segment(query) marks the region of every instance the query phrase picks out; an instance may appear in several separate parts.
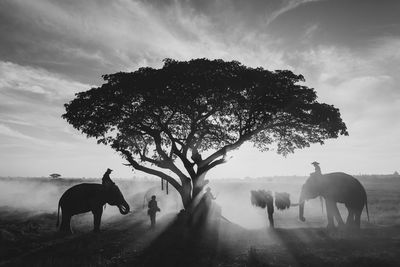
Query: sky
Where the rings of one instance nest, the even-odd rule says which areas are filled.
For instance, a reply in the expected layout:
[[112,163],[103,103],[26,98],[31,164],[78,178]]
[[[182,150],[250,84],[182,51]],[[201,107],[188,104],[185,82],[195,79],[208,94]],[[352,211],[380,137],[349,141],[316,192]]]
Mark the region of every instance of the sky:
[[195,58],[220,58],[226,60],[237,60],[247,66],[264,68],[269,70],[288,69],[305,76],[307,86],[315,88],[319,101],[337,106],[349,130],[349,136],[329,140],[323,145],[314,145],[283,158],[273,151],[261,153],[248,144],[233,153],[229,162],[209,172],[210,178],[253,177],[280,175],[307,175],[313,171],[312,161],[320,161],[322,172],[343,171],[352,174],[389,174],[400,170],[400,18],[400,1],[342,0],[134,0],[89,0],[83,1],[61,0],[0,0],[0,176],[47,176],[55,171],[66,177],[101,177],[106,168],[113,168],[115,177],[129,177],[145,175],[123,165],[124,160],[111,149],[85,137],[60,117],[64,112],[63,104],[74,98],[74,94],[102,84],[101,75],[124,71],[132,71],[144,66],[160,68],[164,58],[187,60]]

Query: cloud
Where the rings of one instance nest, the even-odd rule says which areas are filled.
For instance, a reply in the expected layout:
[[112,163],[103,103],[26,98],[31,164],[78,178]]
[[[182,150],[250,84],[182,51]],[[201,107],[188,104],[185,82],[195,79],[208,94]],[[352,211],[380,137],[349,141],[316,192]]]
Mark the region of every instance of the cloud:
[[[400,59],[399,50],[400,40],[394,26],[398,16],[395,6],[374,4],[370,1],[334,1],[254,0],[250,1],[232,0],[118,0],[114,1],[98,0],[77,1],[51,0],[24,1],[20,0],[0,0],[0,36],[0,119],[2,135],[0,146],[8,148],[3,154],[14,153],[15,157],[28,154],[37,163],[41,154],[46,161],[51,159],[62,168],[62,163],[56,163],[56,155],[64,159],[68,154],[87,162],[95,154],[101,164],[106,164],[106,153],[93,153],[94,140],[87,141],[59,117],[64,111],[62,105],[72,99],[74,93],[89,89],[92,84],[101,84],[100,75],[120,71],[132,71],[142,66],[160,67],[163,59],[167,57],[183,60],[200,57],[234,59],[253,67],[263,66],[268,69],[290,69],[305,76],[308,85],[316,88],[320,100],[339,107],[350,130],[350,137],[336,140],[319,150],[313,150],[314,155],[322,155],[333,158],[342,151],[352,149],[347,155],[361,158],[366,148],[376,152],[384,149],[392,154],[397,143],[381,145],[376,139],[393,140],[399,135],[398,115]],[[42,140],[46,145],[39,145],[33,140]],[[357,12],[369,15],[358,17]]]
[[301,5],[313,2],[322,1],[320,0],[285,0],[287,1],[282,1],[283,4],[282,5],[279,9],[275,10],[270,14],[267,16],[266,25],[268,25],[274,21],[276,19],[283,14],[296,8]]
[[3,135],[14,138],[18,138],[27,140],[31,141],[35,141],[37,140],[29,136],[23,134],[15,130],[14,130],[7,126],[3,124],[0,124],[0,135]]
[[29,122],[16,119],[10,118],[0,118],[0,122],[14,124],[21,125],[32,126],[34,125],[33,122]]
[[[135,69],[144,62],[152,66],[160,66],[163,58],[170,57],[178,59],[187,59],[200,57],[237,59],[249,64],[260,64],[267,61],[272,66],[282,65],[281,56],[277,49],[268,48],[277,41],[265,33],[257,31],[261,26],[256,24],[259,20],[251,20],[252,15],[228,7],[233,4],[218,5],[218,10],[209,9],[206,13],[200,11],[198,6],[190,2],[173,1],[168,5],[136,1],[120,0],[111,2],[90,0],[83,2],[54,1],[40,0],[30,2],[16,1],[4,1],[1,13],[4,25],[9,25],[10,29],[3,27],[0,31],[5,41],[0,47],[6,54],[3,58],[26,65],[38,66],[45,69],[66,74],[73,79],[91,83],[98,83],[100,75],[117,71]],[[243,24],[236,16],[242,16],[249,23]],[[283,0],[292,8],[298,5]],[[258,16],[260,20],[265,14],[261,9]],[[258,26],[251,30],[251,25]]]
[[[367,53],[359,53],[348,48],[329,46],[319,46],[313,49],[306,50],[298,54],[292,54],[289,60],[296,71],[303,73],[307,79],[307,84],[316,89],[320,101],[332,104],[339,108],[343,118],[348,127],[350,136],[330,141],[321,149],[312,148],[312,150],[325,154],[325,161],[335,159],[327,167],[331,168],[335,164],[346,166],[346,162],[353,162],[352,167],[347,164],[348,170],[354,173],[360,172],[385,172],[385,168],[390,165],[394,169],[399,158],[400,145],[397,140],[400,135],[400,122],[397,118],[400,114],[400,91],[397,86],[400,82],[400,77],[392,73],[400,63],[400,59],[394,50],[400,40],[395,38],[385,39],[376,43],[374,47],[370,47]],[[327,157],[330,153],[331,159]]]
[[61,75],[52,73],[44,69],[27,66],[23,66],[9,62],[0,61],[0,93],[11,97],[15,94],[17,99],[19,94],[39,95],[37,96],[45,99],[43,100],[50,103],[53,101],[64,100],[72,97],[75,93],[80,91],[85,88],[88,88],[88,85],[63,78]]
[[[94,140],[88,140],[69,125],[60,115],[64,113],[63,104],[72,99],[75,92],[89,89],[90,85],[77,82],[64,77],[58,74],[39,68],[0,61],[0,176],[8,175],[15,176],[25,175],[36,176],[46,175],[52,171],[59,170],[66,176],[75,177],[90,176],[107,166],[120,170],[122,160],[108,148],[98,146]],[[127,176],[131,174],[130,169],[126,168],[125,172],[122,176]]]
[[71,139],[65,130],[67,123],[61,119],[61,115],[64,111],[63,104],[71,100],[76,92],[89,89],[89,85],[73,81],[43,69],[26,66],[22,66],[14,63],[0,61],[0,111],[1,133],[11,138],[16,138],[33,141],[41,145],[45,144],[52,145],[56,142],[62,143],[61,137]]

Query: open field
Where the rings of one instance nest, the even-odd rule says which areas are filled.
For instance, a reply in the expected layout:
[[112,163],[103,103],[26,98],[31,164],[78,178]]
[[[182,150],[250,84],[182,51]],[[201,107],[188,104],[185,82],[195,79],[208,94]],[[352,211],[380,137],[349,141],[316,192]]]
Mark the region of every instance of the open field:
[[[179,221],[175,220],[181,205],[172,191],[168,197],[159,190],[159,182],[116,181],[134,212],[122,217],[115,207],[107,206],[103,218],[102,231],[99,235],[91,232],[93,224],[91,214],[76,216],[72,222],[74,234],[70,236],[64,236],[58,233],[55,227],[57,202],[62,193],[74,183],[83,182],[79,180],[15,179],[0,179],[0,266],[162,266],[340,266],[400,266],[400,188],[400,179],[396,177],[382,179],[371,177],[361,177],[360,180],[367,190],[370,216],[370,223],[364,211],[362,218],[362,230],[358,233],[349,233],[343,230],[328,233],[325,229],[326,221],[326,212],[322,213],[319,199],[306,202],[306,213],[307,221],[303,223],[297,220],[297,209],[293,208],[285,211],[275,211],[276,231],[266,230],[267,220],[265,211],[252,207],[250,203],[250,189],[263,189],[290,193],[292,202],[296,202],[305,177],[259,179],[249,180],[215,181],[210,185],[217,196],[217,204],[221,206],[223,215],[230,222],[223,220],[214,222],[210,228],[194,233],[183,232]],[[143,207],[143,196],[150,187],[160,198],[161,211],[156,230],[150,232],[148,218]],[[346,216],[343,210],[342,217]]]

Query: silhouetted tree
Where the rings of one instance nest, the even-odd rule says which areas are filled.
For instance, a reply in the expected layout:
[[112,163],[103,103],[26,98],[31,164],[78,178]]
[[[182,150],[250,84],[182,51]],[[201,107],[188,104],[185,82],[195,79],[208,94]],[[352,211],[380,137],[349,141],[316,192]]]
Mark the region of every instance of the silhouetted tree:
[[50,174],[49,176],[54,179],[61,177],[61,174],[53,173],[54,174]]
[[295,74],[288,70],[269,71],[262,68],[253,68],[247,67],[236,61],[227,62],[222,60],[197,59],[188,61],[180,61],[165,59],[163,68],[157,69],[146,67],[130,73],[121,72],[102,76],[106,82],[100,87],[76,94],[76,98],[65,105],[66,113],[62,116],[77,129],[104,144],[109,145],[123,156],[134,169],[160,177],[175,187],[180,194],[185,208],[189,207],[193,198],[200,193],[207,182],[205,175],[209,170],[225,162],[227,153],[238,148],[245,142],[251,142],[262,151],[267,151],[273,146],[279,154],[293,153],[295,149],[307,147],[312,143],[323,143],[325,139],[336,138],[340,135],[347,135],[346,127],[340,116],[339,110],[330,105],[317,102],[315,90],[299,83],[304,81],[303,76]]

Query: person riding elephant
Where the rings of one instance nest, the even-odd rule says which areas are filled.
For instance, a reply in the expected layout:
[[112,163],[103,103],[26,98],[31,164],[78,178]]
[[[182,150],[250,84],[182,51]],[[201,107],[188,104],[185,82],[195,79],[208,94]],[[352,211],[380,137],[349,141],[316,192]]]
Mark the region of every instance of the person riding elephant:
[[103,184],[104,182],[108,182],[111,181],[110,175],[113,170],[109,168],[108,167],[106,171],[103,175],[102,180]]
[[299,200],[299,218],[301,221],[305,221],[304,214],[304,207],[305,201],[320,196],[325,199],[326,205],[328,224],[327,228],[335,228],[334,220],[335,218],[339,226],[343,226],[344,223],[337,207],[337,203],[344,203],[348,211],[348,216],[346,221],[346,225],[360,229],[360,220],[361,214],[365,205],[368,218],[369,219],[367,200],[367,195],[365,189],[358,180],[351,176],[342,172],[336,172],[320,175],[311,175],[306,181],[302,187]]
[[318,176],[322,175],[321,169],[318,162],[315,161],[311,163],[314,167],[315,168],[315,172],[311,173],[310,176],[316,175]]
[[125,215],[129,213],[130,209],[129,205],[124,198],[119,188],[111,179],[109,175],[112,171],[111,169],[107,169],[103,176],[102,184],[84,183],[76,185],[66,190],[59,200],[57,220],[56,226],[59,227],[59,217],[60,209],[61,207],[62,217],[60,228],[61,232],[71,233],[71,227],[70,225],[71,217],[77,214],[85,213],[91,211],[94,217],[94,232],[99,232],[103,208],[105,204],[113,205],[118,207],[121,214]]

